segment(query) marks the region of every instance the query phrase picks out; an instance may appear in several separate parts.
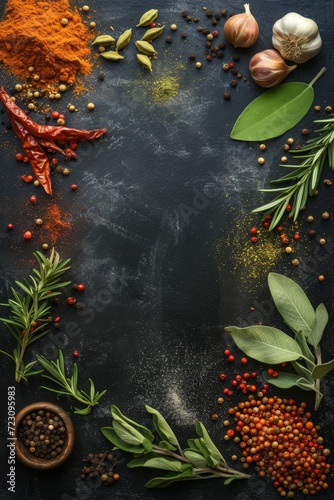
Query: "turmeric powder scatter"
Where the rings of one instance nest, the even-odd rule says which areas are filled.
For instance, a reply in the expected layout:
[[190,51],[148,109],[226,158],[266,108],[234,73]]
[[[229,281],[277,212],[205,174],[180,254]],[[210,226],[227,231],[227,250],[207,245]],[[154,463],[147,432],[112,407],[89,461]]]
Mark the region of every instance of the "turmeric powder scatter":
[[[48,83],[66,82],[73,85],[78,74],[89,74],[91,70],[89,41],[93,36],[83,22],[78,11],[71,9],[69,0],[47,1],[30,0],[28,3],[21,0],[8,0],[5,11],[4,19],[0,24],[0,58],[13,75],[38,81],[44,80]],[[62,23],[62,19],[67,19],[67,24]],[[38,80],[33,77],[38,76]]]
[[318,434],[320,427],[315,425],[311,420],[311,414],[306,409],[306,403],[296,404],[294,400],[281,399],[276,396],[263,398],[258,400],[251,395],[248,400],[241,402],[229,410],[229,414],[233,416],[236,423],[235,429],[240,435],[239,445],[242,451],[241,461],[248,464],[254,463],[259,476],[271,479],[275,488],[280,495],[292,498],[298,490],[307,495],[313,495],[322,490],[328,488],[328,476],[331,470],[331,465],[326,461],[330,452],[323,444],[323,438]]

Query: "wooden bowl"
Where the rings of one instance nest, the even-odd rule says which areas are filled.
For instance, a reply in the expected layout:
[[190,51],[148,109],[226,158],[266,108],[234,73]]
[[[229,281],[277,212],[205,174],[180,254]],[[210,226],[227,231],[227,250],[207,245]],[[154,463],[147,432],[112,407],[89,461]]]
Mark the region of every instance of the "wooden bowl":
[[[47,402],[35,402],[21,409],[16,415],[15,420],[16,455],[19,460],[27,466],[34,469],[43,470],[47,470],[55,468],[64,463],[69,457],[73,450],[75,439],[75,433],[73,424],[67,412],[57,405]],[[64,423],[66,430],[66,435],[64,439],[63,450],[55,457],[47,459],[36,457],[23,442],[19,436],[19,428],[24,417],[34,412],[38,412],[39,410],[43,410],[59,416]]]

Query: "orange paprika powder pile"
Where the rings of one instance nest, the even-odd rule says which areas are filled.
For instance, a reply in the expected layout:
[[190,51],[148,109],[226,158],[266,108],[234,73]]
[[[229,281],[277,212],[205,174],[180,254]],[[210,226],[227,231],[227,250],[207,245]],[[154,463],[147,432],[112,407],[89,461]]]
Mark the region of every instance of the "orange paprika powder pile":
[[52,83],[65,82],[73,85],[78,74],[84,75],[91,73],[91,68],[89,42],[93,35],[84,23],[78,10],[71,9],[69,0],[31,0],[27,1],[17,0],[8,0],[4,14],[4,20],[0,22],[0,59],[13,75],[26,79],[30,77],[33,81]]

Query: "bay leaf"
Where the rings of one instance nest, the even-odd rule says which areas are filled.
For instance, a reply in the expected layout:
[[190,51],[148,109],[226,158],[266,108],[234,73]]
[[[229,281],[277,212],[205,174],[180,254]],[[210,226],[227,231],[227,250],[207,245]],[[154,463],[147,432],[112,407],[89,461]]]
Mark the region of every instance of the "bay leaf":
[[226,331],[231,334],[236,345],[247,355],[261,362],[272,364],[276,364],[284,362],[296,360],[303,356],[302,352],[297,342],[288,335],[276,328],[267,326],[257,325],[242,328],[236,327],[225,327]]
[[329,315],[325,306],[322,302],[315,310],[315,322],[311,331],[308,338],[308,341],[312,346],[316,347],[320,342],[324,331],[329,319]]
[[232,139],[246,141],[264,141],[281,135],[296,125],[306,114],[309,110],[313,102],[314,96],[313,84],[327,70],[323,67],[318,74],[309,84],[301,82],[294,82],[282,84],[265,91],[248,105],[239,116],[232,129],[230,136]]
[[287,325],[295,332],[302,331],[307,337],[310,333],[315,323],[315,313],[311,303],[305,293],[300,286],[291,279],[278,273],[270,272],[268,276],[268,283],[271,294],[276,307]]
[[326,363],[320,364],[319,364],[313,369],[312,376],[315,379],[320,379],[326,375],[329,372],[334,369],[334,359]]

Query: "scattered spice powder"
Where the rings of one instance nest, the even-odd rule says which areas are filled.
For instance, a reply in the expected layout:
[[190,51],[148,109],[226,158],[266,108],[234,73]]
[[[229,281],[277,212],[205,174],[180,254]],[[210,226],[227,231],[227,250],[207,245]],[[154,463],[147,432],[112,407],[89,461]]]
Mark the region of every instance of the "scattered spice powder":
[[152,87],[152,91],[154,98],[156,102],[164,102],[173,97],[177,95],[179,91],[179,79],[175,76],[169,75],[163,76],[165,77],[158,78],[153,81]]
[[[0,24],[0,58],[13,75],[27,79],[28,77],[37,84],[44,80],[49,83],[66,82],[73,85],[77,74],[89,74],[91,70],[91,64],[89,60],[90,51],[88,43],[93,35],[85,25],[78,11],[71,8],[69,0],[45,1],[32,0],[24,3],[20,0],[7,0],[4,19]],[[63,24],[61,19],[67,19],[69,23]]]
[[45,231],[48,233],[47,236],[48,243],[54,246],[61,237],[67,237],[69,232],[72,228],[72,225],[70,221],[70,214],[61,211],[60,207],[57,203],[53,201],[47,208],[46,212],[43,216],[43,232]]

